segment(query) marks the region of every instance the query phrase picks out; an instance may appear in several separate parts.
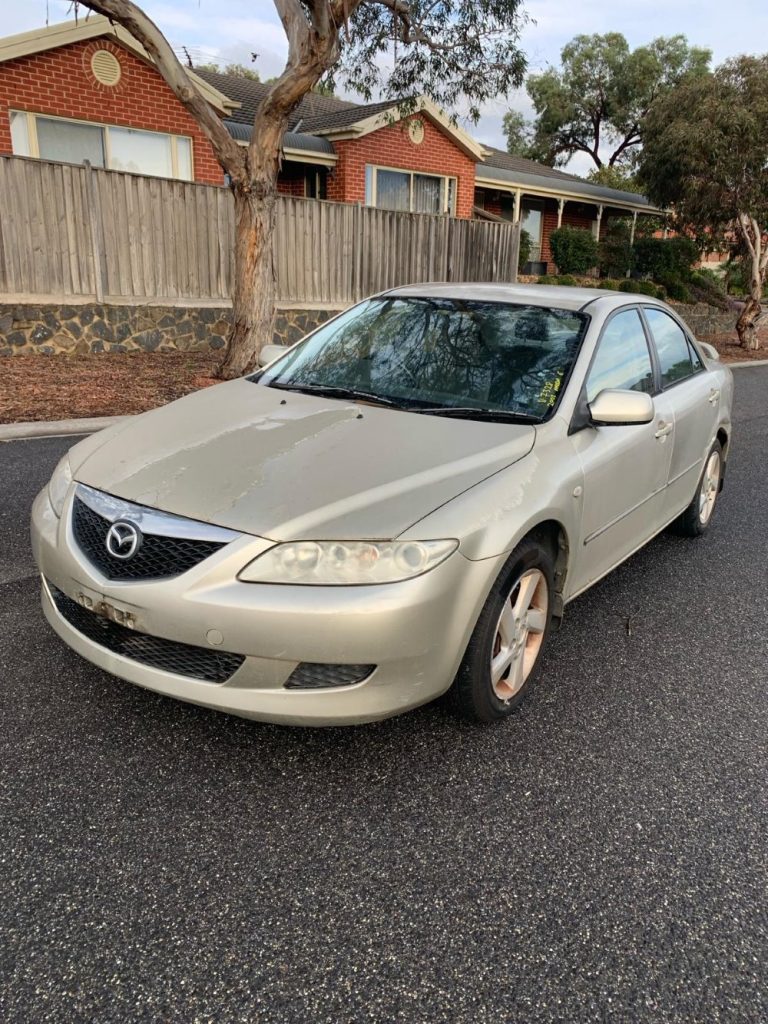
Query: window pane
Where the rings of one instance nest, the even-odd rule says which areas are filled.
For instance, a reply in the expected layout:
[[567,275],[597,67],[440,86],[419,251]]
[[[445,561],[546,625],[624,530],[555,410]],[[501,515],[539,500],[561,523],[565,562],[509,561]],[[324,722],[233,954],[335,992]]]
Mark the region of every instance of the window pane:
[[365,204],[368,206],[373,206],[373,184],[374,168],[370,165],[366,165],[365,172]]
[[661,310],[646,307],[645,312],[658,352],[663,387],[690,376],[693,370],[690,352],[685,334],[678,324],[667,314]]
[[[542,211],[539,209],[527,208],[524,207],[521,212],[522,229],[530,235],[533,247],[539,247],[541,243],[542,219]],[[514,200],[510,197],[509,201],[513,209]]]
[[133,129],[110,127],[110,168],[112,169],[163,177],[173,177],[171,150],[171,136],[162,134],[146,132]]
[[481,409],[507,410],[541,419],[554,407],[581,344],[587,317],[572,311],[478,301],[435,298],[376,298],[351,309],[298,346],[272,370],[267,370],[260,380],[297,384],[307,383],[354,389],[392,398],[408,405],[468,406]]
[[613,316],[604,330],[587,382],[587,401],[592,402],[603,389],[625,389],[653,393],[654,388],[652,364],[644,331],[639,315],[634,309]]
[[377,171],[377,189],[376,206],[383,209],[406,211],[410,210],[410,175],[398,172],[381,170]]
[[22,112],[12,111],[10,115],[10,119],[12,143],[12,150],[15,155],[30,156],[27,113]]
[[455,215],[456,185],[456,178],[447,178],[447,185],[448,192],[447,203],[447,212],[452,215]]
[[414,211],[420,213],[442,213],[442,192],[443,178],[416,174],[413,179],[414,195]]
[[191,139],[184,137],[176,137],[178,174],[179,178],[183,180],[192,180],[193,176],[192,169],[192,154]]
[[93,167],[105,167],[104,144],[104,131],[102,127],[74,122],[37,117],[36,122],[40,158],[79,164],[88,160]]

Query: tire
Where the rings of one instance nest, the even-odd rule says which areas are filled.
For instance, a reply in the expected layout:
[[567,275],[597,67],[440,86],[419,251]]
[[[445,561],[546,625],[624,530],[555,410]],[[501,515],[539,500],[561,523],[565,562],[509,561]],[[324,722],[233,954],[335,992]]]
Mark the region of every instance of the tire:
[[675,532],[682,536],[695,537],[703,535],[711,524],[719,492],[723,466],[723,451],[720,442],[716,441],[708,453],[696,492],[690,504],[673,525]]
[[[460,715],[476,722],[489,723],[507,718],[523,700],[536,675],[550,630],[554,600],[554,554],[549,545],[534,536],[528,536],[514,549],[491,590],[471,637],[450,693],[453,707]],[[535,622],[533,630],[515,628],[515,603],[519,617],[530,595],[526,621]],[[510,657],[508,671],[500,671]],[[492,663],[493,659],[498,659],[495,672]]]

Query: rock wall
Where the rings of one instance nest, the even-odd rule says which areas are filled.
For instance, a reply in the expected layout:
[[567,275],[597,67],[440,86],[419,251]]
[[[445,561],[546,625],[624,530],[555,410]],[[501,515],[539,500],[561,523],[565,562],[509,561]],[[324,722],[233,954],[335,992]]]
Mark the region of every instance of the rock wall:
[[[223,348],[231,317],[231,307],[191,307],[110,305],[89,303],[80,305],[0,304],[0,356],[39,354],[45,355],[168,350],[188,351]],[[278,309],[274,343],[292,344],[339,311],[323,309],[291,309]]]
[[669,304],[689,327],[695,336],[705,338],[709,335],[735,334],[735,327],[739,314],[740,303],[734,303],[734,308],[727,310],[721,310],[705,303],[687,304],[671,302]]

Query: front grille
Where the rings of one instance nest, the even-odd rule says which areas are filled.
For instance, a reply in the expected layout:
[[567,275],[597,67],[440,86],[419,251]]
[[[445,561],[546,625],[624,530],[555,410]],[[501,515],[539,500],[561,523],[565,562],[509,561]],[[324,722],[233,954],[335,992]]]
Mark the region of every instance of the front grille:
[[331,664],[319,663],[301,663],[292,673],[284,684],[284,688],[295,689],[313,689],[328,688],[352,685],[361,681],[372,673],[376,666],[372,665]]
[[73,534],[84,555],[107,579],[118,581],[160,579],[177,576],[198,564],[222,547],[223,543],[143,533],[141,546],[130,560],[121,560],[113,557],[107,550],[106,537],[112,523],[76,496],[73,503],[72,524]]
[[229,679],[245,661],[244,656],[226,652],[211,650],[137,632],[87,610],[49,583],[48,586],[57,610],[72,627],[87,638],[113,653],[118,654],[144,665],[174,674],[212,683],[222,683]]

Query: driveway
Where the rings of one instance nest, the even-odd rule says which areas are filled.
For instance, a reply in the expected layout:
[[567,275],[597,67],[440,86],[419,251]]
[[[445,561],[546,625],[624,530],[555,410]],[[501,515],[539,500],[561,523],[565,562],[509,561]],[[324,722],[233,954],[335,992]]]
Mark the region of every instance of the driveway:
[[27,538],[29,502],[71,440],[52,439],[0,444],[0,661],[3,763],[0,890],[0,1016],[4,1022],[172,1022],[344,1024],[375,1022],[758,1022],[768,1019],[767,812],[768,808],[768,539],[768,366],[737,370],[737,433],[725,491],[711,534],[698,542],[663,536],[569,608],[549,652],[544,678],[512,721],[486,730],[457,722],[438,704],[381,724],[346,730],[302,731],[255,724],[177,703],[111,678],[67,650],[43,623]]

